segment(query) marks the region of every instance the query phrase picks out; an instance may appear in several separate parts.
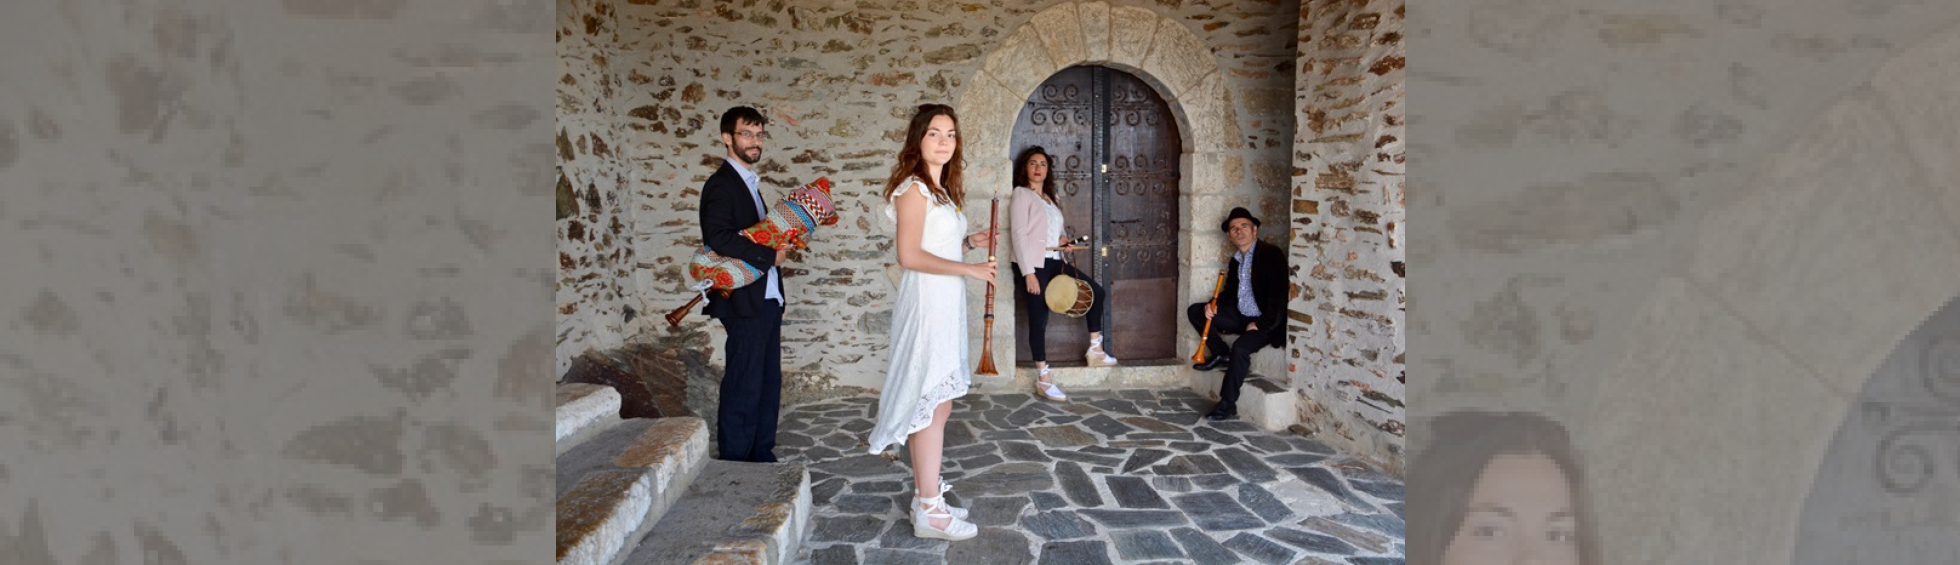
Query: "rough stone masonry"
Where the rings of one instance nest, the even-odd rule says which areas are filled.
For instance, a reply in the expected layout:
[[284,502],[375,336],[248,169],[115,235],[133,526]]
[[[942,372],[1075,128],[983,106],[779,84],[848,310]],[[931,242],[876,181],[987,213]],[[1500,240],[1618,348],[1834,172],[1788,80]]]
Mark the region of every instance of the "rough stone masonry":
[[[905,119],[919,102],[954,103],[975,87],[1000,88],[980,70],[994,54],[1053,58],[1071,49],[1095,51],[1054,30],[1087,27],[1108,40],[1101,50],[1151,54],[1163,25],[1181,26],[1211,54],[1224,107],[1182,126],[1217,131],[1222,142],[1202,155],[1219,173],[1203,181],[1204,199],[1185,199],[1187,257],[1225,255],[1206,210],[1227,202],[1246,205],[1267,221],[1265,236],[1295,257],[1294,340],[1284,364],[1310,429],[1334,431],[1331,440],[1393,467],[1400,448],[1402,313],[1401,252],[1401,3],[1256,1],[974,2],[928,6],[913,0],[851,2],[560,0],[559,9],[558,153],[558,373],[582,352],[650,340],[714,351],[722,341],[721,327],[696,311],[675,331],[660,316],[686,302],[684,263],[700,241],[695,216],[700,186],[719,163],[718,114],[736,103],[756,106],[769,116],[771,138],[758,169],[766,196],[823,176],[833,179],[842,222],[816,235],[811,251],[787,266],[784,368],[787,388],[876,387],[882,379],[892,297],[883,270],[892,259],[878,191],[900,142]],[[968,152],[969,171],[1003,171],[1010,156]],[[1004,53],[1029,29],[1046,30],[1039,49]],[[1208,275],[1183,286],[1194,302],[1210,292]],[[1109,65],[1157,83],[1141,64],[1127,68],[1115,52]],[[1320,178],[1344,178],[1338,190],[1313,184]],[[1199,102],[1165,97],[1177,111]],[[968,186],[982,197],[995,186]],[[1007,132],[964,132],[982,138]]]

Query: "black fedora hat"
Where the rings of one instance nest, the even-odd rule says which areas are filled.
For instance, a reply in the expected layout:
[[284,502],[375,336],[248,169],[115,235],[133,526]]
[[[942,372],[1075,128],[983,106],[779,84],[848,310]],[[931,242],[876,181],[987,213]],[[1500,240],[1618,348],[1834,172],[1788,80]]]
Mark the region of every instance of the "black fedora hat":
[[1230,224],[1232,220],[1242,218],[1249,220],[1254,225],[1256,229],[1261,226],[1260,220],[1252,215],[1245,207],[1236,207],[1230,211],[1227,219],[1221,223],[1221,231],[1230,232]]

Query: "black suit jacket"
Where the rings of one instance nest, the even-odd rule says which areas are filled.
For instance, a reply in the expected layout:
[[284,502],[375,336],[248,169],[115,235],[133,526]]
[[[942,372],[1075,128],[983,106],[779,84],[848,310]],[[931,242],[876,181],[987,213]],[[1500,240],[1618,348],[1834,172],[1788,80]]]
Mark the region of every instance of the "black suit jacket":
[[[1255,321],[1260,328],[1276,330],[1269,333],[1271,337],[1268,347],[1282,347],[1286,342],[1286,309],[1289,291],[1287,253],[1275,246],[1262,240],[1255,242],[1251,272],[1254,298],[1261,315]],[[1235,258],[1230,261],[1224,285],[1218,292],[1217,306],[1220,311],[1237,311],[1240,261]]]
[[718,170],[709,177],[704,186],[699,211],[702,239],[705,245],[716,254],[741,260],[765,272],[764,277],[754,283],[732,291],[726,299],[719,297],[717,292],[709,292],[708,305],[702,310],[705,314],[718,319],[753,316],[766,305],[767,280],[766,271],[774,266],[775,250],[744,238],[739,232],[763,221],[757,211],[756,202],[734,166],[724,161]]

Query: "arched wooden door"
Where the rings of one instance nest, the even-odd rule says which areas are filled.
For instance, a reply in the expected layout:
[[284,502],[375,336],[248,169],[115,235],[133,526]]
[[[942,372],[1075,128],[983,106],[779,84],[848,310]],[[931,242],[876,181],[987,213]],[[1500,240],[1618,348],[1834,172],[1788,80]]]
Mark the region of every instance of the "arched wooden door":
[[[1068,260],[1106,288],[1105,350],[1125,363],[1175,360],[1181,305],[1177,304],[1178,181],[1181,138],[1168,104],[1147,84],[1127,73],[1102,67],[1080,66],[1059,71],[1034,91],[1018,117],[1008,160],[1027,147],[1039,144],[1053,157],[1058,194],[1069,235],[1091,235],[1094,250],[1066,254]],[[1081,320],[1051,314],[1047,328],[1046,351],[1050,365],[1081,365],[1088,340],[1086,326]],[[1025,316],[1016,316],[1017,362],[1030,363]]]

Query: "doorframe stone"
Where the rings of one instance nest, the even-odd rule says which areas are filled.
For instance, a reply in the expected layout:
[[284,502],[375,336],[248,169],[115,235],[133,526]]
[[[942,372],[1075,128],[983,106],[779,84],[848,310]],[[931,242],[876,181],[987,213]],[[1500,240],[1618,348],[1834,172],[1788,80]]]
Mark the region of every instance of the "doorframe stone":
[[[1837,432],[1860,401],[1860,393],[1901,342],[1959,292],[1953,274],[1960,271],[1960,175],[1960,166],[1942,157],[1960,149],[1950,125],[1959,122],[1960,29],[1953,26],[1890,58],[1860,87],[1815,116],[1793,140],[1755,163],[1760,172],[1702,220],[1693,246],[1636,316],[1618,362],[1602,368],[1586,410],[1582,445],[1604,552],[1614,562],[1792,562],[1805,502]],[[1849,184],[1842,167],[1855,164]]]
[[[1050,75],[1074,65],[1099,65],[1129,73],[1148,83],[1169,106],[1181,136],[1178,212],[1182,221],[1177,244],[1181,295],[1186,303],[1208,299],[1213,278],[1191,276],[1196,272],[1214,272],[1225,265],[1217,251],[1225,245],[1224,235],[1192,219],[1223,217],[1233,204],[1225,179],[1226,122],[1231,116],[1225,94],[1226,78],[1207,44],[1182,23],[1139,7],[1113,7],[1104,2],[1074,2],[1054,5],[1035,14],[985,55],[980,68],[967,78],[954,106],[961,120],[961,136],[966,143],[967,216],[971,227],[984,230],[988,220],[985,199],[995,196],[1008,200],[1011,181],[1011,138],[1014,124],[1029,95]],[[1004,368],[1000,377],[975,377],[976,384],[1028,387],[1030,377],[1018,377],[1012,363],[1015,356],[1013,294],[996,290],[993,353],[996,366]],[[1100,382],[1097,388],[1184,385],[1188,365],[1129,370],[1137,377],[1119,382]],[[971,351],[979,355],[984,317],[971,317]],[[969,308],[985,308],[985,291],[969,293]],[[1180,340],[1179,357],[1189,357],[1195,350],[1195,340]],[[1001,260],[999,280],[1008,280],[1008,261]],[[1003,212],[999,229],[1007,231],[1009,220]]]

